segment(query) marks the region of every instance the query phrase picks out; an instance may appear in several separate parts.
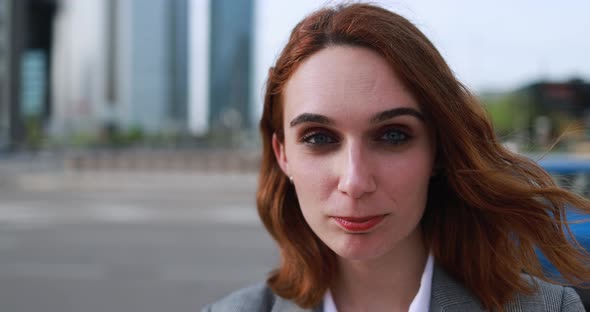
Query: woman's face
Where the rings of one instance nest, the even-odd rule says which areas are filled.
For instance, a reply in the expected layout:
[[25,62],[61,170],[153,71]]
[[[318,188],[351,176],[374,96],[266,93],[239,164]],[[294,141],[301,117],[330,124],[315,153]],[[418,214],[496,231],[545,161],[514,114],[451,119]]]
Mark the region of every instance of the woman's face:
[[407,91],[384,58],[369,49],[339,46],[326,48],[316,53],[303,62],[287,83],[283,98],[284,112],[284,143],[273,137],[273,148],[282,170],[292,177],[303,216],[316,235],[339,256],[352,260],[376,259],[392,252],[403,252],[407,246],[420,241],[419,223],[425,208],[428,186],[434,164],[434,144],[419,106],[413,96]]

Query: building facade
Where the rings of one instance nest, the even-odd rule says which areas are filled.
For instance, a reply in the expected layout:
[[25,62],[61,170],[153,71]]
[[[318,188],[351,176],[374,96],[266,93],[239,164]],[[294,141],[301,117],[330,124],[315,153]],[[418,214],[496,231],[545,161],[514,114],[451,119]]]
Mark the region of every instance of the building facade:
[[[254,0],[59,0],[0,0],[0,50],[7,50],[0,55],[0,147],[18,128],[10,116],[18,113],[22,116],[39,116],[43,121],[43,127],[51,137],[65,137],[78,134],[94,136],[111,131],[130,131],[139,130],[146,134],[185,133],[202,136],[216,130],[231,131],[251,127],[251,75]],[[11,18],[15,19],[14,11],[29,14],[22,3],[56,4],[53,12],[40,19],[36,10],[29,10],[35,19],[17,18],[21,24],[3,22]],[[43,36],[15,38],[10,37],[16,27],[26,28],[32,20],[44,29],[35,32]],[[12,70],[8,64],[16,64],[8,59],[18,47],[20,63]],[[15,3],[20,4],[20,11],[15,9]],[[19,107],[13,108],[11,103],[18,103]]]
[[58,6],[56,0],[0,0],[0,148],[18,148],[24,144],[30,144],[34,134],[43,130],[51,115],[51,106],[50,90],[51,78],[50,74],[51,68],[50,60],[52,51],[51,45],[53,30],[52,21]]
[[209,124],[212,131],[236,130],[250,127],[251,95],[250,96],[252,73],[251,67],[253,35],[253,17],[254,5],[253,0],[217,0],[211,2],[210,57],[210,99]]
[[56,21],[55,57],[53,61],[59,69],[55,72],[54,97],[56,115],[53,120],[52,131],[55,135],[84,131],[91,133],[114,128],[121,130],[138,129],[146,133],[159,133],[167,131],[185,131],[187,127],[188,83],[188,0],[63,0],[63,6]]

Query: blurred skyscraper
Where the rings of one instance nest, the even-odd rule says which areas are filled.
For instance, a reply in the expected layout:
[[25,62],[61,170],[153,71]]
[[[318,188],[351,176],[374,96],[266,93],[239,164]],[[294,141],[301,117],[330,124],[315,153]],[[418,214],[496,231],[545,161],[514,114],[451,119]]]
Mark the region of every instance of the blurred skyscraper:
[[52,22],[57,6],[56,0],[0,0],[0,148],[19,146],[22,141],[29,139],[25,129],[40,128],[45,124],[51,114],[50,83],[51,55],[52,51],[51,46],[53,30]]
[[250,112],[251,68],[253,33],[253,0],[216,0],[211,2],[211,16],[210,45],[211,49],[210,66],[210,104],[209,121],[211,129],[216,130],[248,128],[250,124]]
[[0,136],[0,147],[11,141],[24,140],[28,120],[32,117],[40,131],[46,130],[51,136],[60,137],[80,134],[93,136],[118,130],[127,131],[139,130],[148,134],[175,133],[190,133],[203,136],[212,131],[237,131],[251,126],[252,60],[254,0],[0,0]]
[[187,127],[188,39],[188,0],[62,0],[63,6],[56,21],[55,94],[55,113],[52,126],[53,134],[59,134],[80,131],[94,132],[100,129],[140,129],[148,133],[167,131],[184,131]]
[[55,110],[52,126],[53,134],[59,134],[116,127],[126,129],[138,128],[148,133],[167,131],[186,132],[202,135],[211,130],[222,130],[248,127],[250,118],[251,61],[253,22],[253,0],[62,0],[62,9],[56,21],[54,88]]

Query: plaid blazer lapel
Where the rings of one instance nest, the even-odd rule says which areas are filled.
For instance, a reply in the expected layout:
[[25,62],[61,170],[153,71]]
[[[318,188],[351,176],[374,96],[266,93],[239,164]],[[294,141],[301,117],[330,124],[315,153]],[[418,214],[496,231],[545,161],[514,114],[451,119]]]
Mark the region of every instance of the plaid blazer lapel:
[[[430,310],[432,312],[481,312],[486,310],[481,305],[478,299],[446,273],[442,268],[435,264],[434,268],[431,293]],[[276,296],[276,300],[272,308],[272,312],[323,312],[323,303],[312,309],[302,309],[291,301]]]
[[[479,300],[468,290],[462,285],[456,281],[443,269],[435,263],[432,280],[430,307],[430,312],[481,312],[486,311]],[[530,296],[519,294],[512,300],[504,306],[506,312],[573,311],[584,311],[579,298],[572,289],[563,289],[563,287],[538,281],[540,287],[536,293]],[[323,312],[323,303],[312,309],[302,309],[291,301],[275,295],[275,300],[272,306],[271,312]],[[535,284],[535,282],[529,275],[523,275],[523,278],[529,279],[531,283]],[[567,309],[562,309],[565,305]]]
[[[433,274],[430,307],[430,312],[481,312],[486,310],[481,305],[478,299],[460,284],[451,277],[441,268],[435,264]],[[276,301],[273,306],[271,312],[323,312],[323,303],[312,309],[302,309],[291,301],[276,296]]]
[[272,308],[271,312],[322,312],[323,310],[323,304],[321,304],[314,308],[310,309],[304,309],[295,304],[293,301],[284,299],[279,296],[276,296],[276,300]]
[[477,298],[468,290],[464,288],[461,284],[456,281],[443,269],[439,266],[435,264],[433,272],[431,295],[430,308],[430,312],[451,312],[455,311],[460,312],[480,312],[485,310]]
[[[522,278],[528,281],[531,285],[540,286],[533,295],[516,294],[514,299],[507,303],[504,307],[505,312],[518,312],[561,311],[564,304],[568,306],[572,311],[583,311],[581,304],[572,289],[563,290],[561,286],[553,285],[539,281],[535,281],[532,277],[523,274]],[[433,275],[430,308],[430,312],[480,312],[485,310],[480,301],[468,290],[455,280],[443,269],[439,266],[435,264]],[[565,300],[562,296],[568,295]],[[565,302],[566,299],[571,302]]]

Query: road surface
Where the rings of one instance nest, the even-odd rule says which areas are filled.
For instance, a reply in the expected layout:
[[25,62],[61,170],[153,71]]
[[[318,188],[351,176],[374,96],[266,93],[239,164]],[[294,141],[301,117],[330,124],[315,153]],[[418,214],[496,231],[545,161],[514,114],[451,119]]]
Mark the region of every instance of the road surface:
[[3,177],[0,183],[0,299],[1,311],[40,311],[53,312],[76,311],[143,311],[198,311],[204,305],[231,291],[251,283],[263,281],[266,275],[277,263],[276,248],[257,219],[254,202],[256,177],[252,174],[207,175],[174,173],[60,172],[39,172]]

